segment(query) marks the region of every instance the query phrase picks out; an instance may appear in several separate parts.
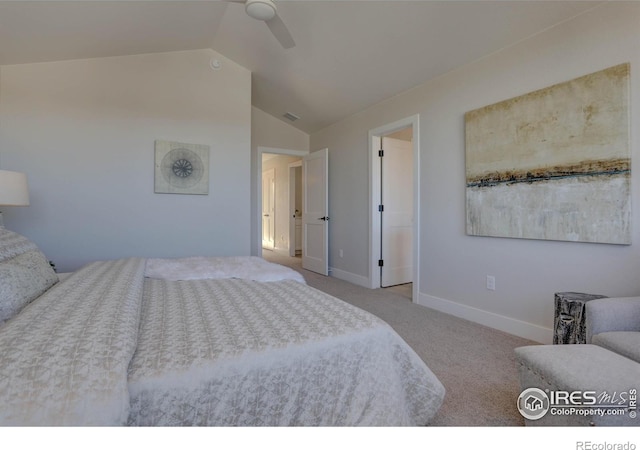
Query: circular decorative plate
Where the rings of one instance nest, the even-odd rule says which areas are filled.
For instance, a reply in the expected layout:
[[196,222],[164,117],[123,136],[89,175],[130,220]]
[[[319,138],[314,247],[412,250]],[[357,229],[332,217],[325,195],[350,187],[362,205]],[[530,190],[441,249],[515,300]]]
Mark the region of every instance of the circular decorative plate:
[[163,158],[161,162],[161,172],[165,180],[172,186],[181,189],[188,189],[197,185],[202,178],[204,171],[204,166],[200,157],[194,152],[185,148],[176,148],[167,153]]

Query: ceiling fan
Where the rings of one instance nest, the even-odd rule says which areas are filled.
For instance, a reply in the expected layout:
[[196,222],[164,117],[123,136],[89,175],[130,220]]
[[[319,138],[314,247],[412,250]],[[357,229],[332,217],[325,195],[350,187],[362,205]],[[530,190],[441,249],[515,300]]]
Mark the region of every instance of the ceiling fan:
[[273,0],[226,0],[235,3],[243,3],[245,6],[245,12],[251,17],[260,21],[264,21],[272,33],[282,46],[286,49],[294,47],[295,43],[290,33],[282,20],[277,13],[277,8]]

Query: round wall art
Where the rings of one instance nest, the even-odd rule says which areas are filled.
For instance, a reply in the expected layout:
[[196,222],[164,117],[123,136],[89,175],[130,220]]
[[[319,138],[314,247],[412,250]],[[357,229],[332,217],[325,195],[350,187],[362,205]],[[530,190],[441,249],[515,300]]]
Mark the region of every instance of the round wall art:
[[209,186],[209,146],[166,141],[155,141],[155,193],[192,194],[208,194]]

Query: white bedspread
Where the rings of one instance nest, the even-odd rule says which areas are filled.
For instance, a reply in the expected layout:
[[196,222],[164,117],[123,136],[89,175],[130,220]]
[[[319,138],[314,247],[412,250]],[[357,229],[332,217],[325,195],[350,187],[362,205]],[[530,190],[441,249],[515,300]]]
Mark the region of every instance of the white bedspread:
[[384,322],[370,314],[306,285],[291,281],[264,283],[235,279],[176,282],[148,279],[145,283],[143,310],[138,349],[129,367],[129,382],[131,397],[130,425],[281,426],[426,425],[435,414],[443,401],[444,388],[415,352]]
[[127,369],[136,347],[143,285],[144,259],[131,259],[93,263],[74,273],[69,279],[53,287],[22,310],[20,314],[0,327],[0,425],[22,426],[27,425],[124,425],[129,413],[129,396],[127,380]]
[[175,281],[184,280],[238,278],[265,282],[289,279],[305,283],[303,276],[295,270],[278,264],[272,263],[255,256],[242,256],[238,257],[193,257],[160,259],[162,258],[151,258],[147,260],[145,276],[149,278],[163,279]]
[[412,349],[386,323],[368,313],[294,280],[262,282],[234,278],[173,281],[144,277],[146,260],[138,258],[91,263],[56,285],[0,327],[0,425],[219,425],[230,426],[288,425],[426,425],[436,413],[444,398],[444,387]]

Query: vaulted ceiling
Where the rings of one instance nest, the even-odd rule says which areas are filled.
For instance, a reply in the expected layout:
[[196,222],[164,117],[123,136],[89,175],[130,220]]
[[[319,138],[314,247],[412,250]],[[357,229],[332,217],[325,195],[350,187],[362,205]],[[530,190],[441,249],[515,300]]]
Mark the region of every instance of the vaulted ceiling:
[[290,112],[300,117],[292,125],[309,134],[379,102],[543,31],[598,6],[602,1],[483,1],[437,1],[297,0],[277,2],[278,13],[297,45],[285,50],[274,37],[265,23],[249,17],[240,1],[145,0],[141,1],[48,1],[0,1],[0,65],[113,56],[192,49],[211,48],[252,71],[252,102],[254,106],[285,121],[282,114]]

